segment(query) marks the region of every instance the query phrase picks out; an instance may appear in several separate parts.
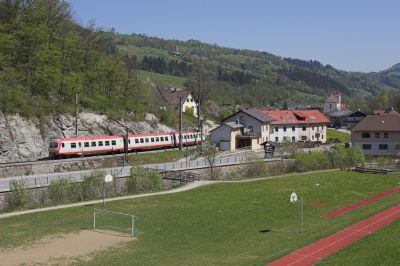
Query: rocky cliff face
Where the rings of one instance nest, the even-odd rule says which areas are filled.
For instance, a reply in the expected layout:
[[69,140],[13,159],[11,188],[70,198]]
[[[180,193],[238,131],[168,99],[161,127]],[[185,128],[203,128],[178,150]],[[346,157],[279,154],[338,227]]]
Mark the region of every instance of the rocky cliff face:
[[[75,117],[67,115],[60,115],[50,116],[43,120],[35,118],[27,118],[17,115],[5,115],[0,112],[0,163],[8,162],[34,160],[49,156],[47,151],[50,139],[65,137],[75,137]],[[78,121],[78,136],[107,135],[124,135],[127,127],[129,133],[160,132],[170,132],[175,130],[158,123],[155,115],[147,114],[144,121],[140,122],[124,121],[117,121],[109,119],[107,116],[90,113],[80,113]]]

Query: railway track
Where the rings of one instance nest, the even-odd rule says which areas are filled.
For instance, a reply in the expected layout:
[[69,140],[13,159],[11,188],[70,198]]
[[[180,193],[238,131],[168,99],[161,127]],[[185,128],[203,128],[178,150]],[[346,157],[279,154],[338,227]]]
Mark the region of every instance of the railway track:
[[[41,158],[37,160],[32,161],[14,162],[0,163],[0,169],[3,168],[22,166],[36,165],[45,164],[55,164],[75,162],[80,162],[84,161],[97,160],[111,158],[117,158],[123,156],[125,156],[125,153],[118,153],[118,154],[96,155],[91,155],[82,157],[78,157],[62,159],[51,159],[47,157]],[[134,154],[140,154],[155,153],[162,152],[165,150],[163,149],[161,150],[154,150],[148,151],[132,152],[128,153],[129,155]],[[180,148],[170,148],[166,150],[177,150]]]

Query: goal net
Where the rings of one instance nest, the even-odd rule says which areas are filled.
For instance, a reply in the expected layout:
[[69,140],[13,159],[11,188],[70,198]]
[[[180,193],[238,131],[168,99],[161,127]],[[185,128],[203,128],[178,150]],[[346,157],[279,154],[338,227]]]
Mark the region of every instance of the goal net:
[[133,215],[119,212],[112,211],[104,209],[93,209],[93,230],[110,230],[119,232],[129,234],[133,237],[136,235],[135,232],[136,228],[135,227],[135,223],[138,219],[138,217]]

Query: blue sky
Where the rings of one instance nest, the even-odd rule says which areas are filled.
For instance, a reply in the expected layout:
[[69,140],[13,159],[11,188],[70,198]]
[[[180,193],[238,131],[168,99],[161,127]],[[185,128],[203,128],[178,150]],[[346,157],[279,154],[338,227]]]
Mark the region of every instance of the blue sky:
[[184,40],[193,39],[228,47],[260,50],[270,52],[278,56],[317,60],[343,70],[368,72],[384,70],[400,62],[400,1],[394,0],[280,0],[229,0],[171,0],[167,1],[157,0],[67,0],[71,3],[75,19],[84,26],[93,19],[97,25],[109,29],[113,27],[119,33],[142,33],[163,38]]

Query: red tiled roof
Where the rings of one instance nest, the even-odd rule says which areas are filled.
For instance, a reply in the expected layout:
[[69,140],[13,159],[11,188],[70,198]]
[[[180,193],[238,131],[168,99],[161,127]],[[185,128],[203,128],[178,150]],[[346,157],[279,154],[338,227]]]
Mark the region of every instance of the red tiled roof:
[[318,110],[279,110],[257,109],[252,109],[263,113],[273,118],[271,122],[272,125],[277,124],[314,124],[329,123],[329,119]]

